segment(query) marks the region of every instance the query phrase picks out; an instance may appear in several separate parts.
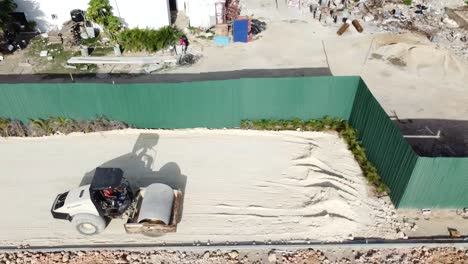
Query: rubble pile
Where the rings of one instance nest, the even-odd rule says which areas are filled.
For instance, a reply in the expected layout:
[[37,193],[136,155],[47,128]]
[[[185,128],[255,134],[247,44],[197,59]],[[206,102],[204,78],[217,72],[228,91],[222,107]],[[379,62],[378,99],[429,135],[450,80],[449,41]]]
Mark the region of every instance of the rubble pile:
[[352,250],[350,255],[335,251],[323,253],[323,252],[315,250],[297,251],[292,254],[286,254],[282,256],[283,260],[283,263],[334,263],[338,264],[357,263],[427,263],[449,263],[460,264],[465,263],[468,259],[468,250],[462,250],[455,248],[432,248],[420,247],[422,248],[402,249],[378,249],[362,250],[358,251]]
[[38,263],[77,263],[110,263],[115,264],[138,263],[225,263],[238,263],[237,257],[240,255],[235,251],[227,253],[217,252],[205,252],[201,254],[171,251],[154,251],[140,252],[118,251],[89,251],[85,252],[81,251],[73,252],[65,251],[46,253],[34,253],[25,251],[17,253],[0,253],[0,263]]
[[203,264],[216,263],[331,263],[343,264],[348,263],[447,263],[459,264],[468,262],[468,251],[455,248],[433,248],[419,247],[421,248],[397,249],[377,249],[361,250],[339,249],[313,250],[284,251],[274,250],[269,252],[245,253],[240,253],[234,250],[230,251],[208,251],[200,253],[173,251],[150,251],[142,252],[116,251],[90,251],[86,252],[80,251],[75,252],[63,251],[47,253],[18,252],[14,253],[0,253],[0,263],[112,263],[116,264],[137,263],[198,263]]
[[316,19],[326,26],[335,24],[340,26],[347,21],[357,20],[364,25],[364,31],[377,32],[402,33],[411,32],[415,32],[423,34],[434,43],[451,50],[456,54],[468,59],[468,29],[462,27],[454,20],[449,17],[447,13],[447,8],[454,8],[460,6],[467,5],[461,0],[447,0],[443,1],[437,0],[355,0],[306,0],[298,2],[292,2],[288,7],[298,9],[303,13],[309,13]]
[[448,48],[458,55],[468,58],[468,30],[461,28],[455,21],[448,17],[445,8],[434,0],[427,1],[421,0],[416,0],[411,5],[407,5],[400,3],[387,3],[381,7],[371,6],[367,14],[363,14],[363,19],[373,24],[383,31],[394,33],[416,32],[424,35],[435,44]]

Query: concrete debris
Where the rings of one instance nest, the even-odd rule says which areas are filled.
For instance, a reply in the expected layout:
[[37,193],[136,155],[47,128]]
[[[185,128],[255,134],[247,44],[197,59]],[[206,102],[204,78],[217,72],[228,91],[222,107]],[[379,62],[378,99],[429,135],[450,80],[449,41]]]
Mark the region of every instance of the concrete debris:
[[201,264],[218,263],[328,263],[344,264],[349,263],[461,263],[465,263],[468,259],[468,250],[452,247],[440,248],[414,247],[416,248],[384,249],[362,249],[358,250],[344,249],[326,249],[322,250],[310,249],[304,250],[267,252],[254,249],[246,253],[244,258],[226,258],[227,253],[220,251],[207,251],[203,256],[208,256],[201,258],[199,254],[192,252],[168,251],[156,251],[132,252],[120,250],[112,251],[95,251],[79,252],[60,251],[47,253],[41,252],[8,252],[0,253],[0,263],[113,263],[117,264],[136,263],[197,263]]
[[177,62],[178,65],[191,65],[197,62],[200,58],[200,56],[195,55],[188,53],[183,55],[182,55]]
[[344,22],[349,19],[359,21],[364,29],[370,27],[369,31],[382,32],[388,32],[397,34],[411,32],[420,33],[424,35],[435,44],[449,49],[457,55],[468,58],[468,46],[467,42],[468,30],[468,7],[459,7],[455,5],[463,5],[463,1],[459,0],[449,0],[445,1],[433,0],[413,0],[411,5],[405,5],[402,1],[392,0],[388,1],[376,0],[362,0],[358,1],[344,0],[340,1],[330,0],[304,0],[300,9],[303,12],[311,13],[310,15],[319,21],[325,26],[330,26]]
[[238,258],[239,254],[238,252],[234,250],[235,251],[232,251],[228,254],[230,258],[234,260]]
[[424,219],[429,219],[431,215],[431,210],[429,209],[422,209],[421,211]]
[[77,69],[77,67],[73,65],[66,64],[65,66],[64,64],[64,68],[69,69]]
[[274,252],[270,252],[268,256],[268,261],[271,263],[275,263],[277,262],[277,258],[275,253]]
[[444,18],[443,18],[442,22],[449,28],[458,28],[459,26],[455,20],[448,18],[450,17],[446,17]]
[[446,12],[449,18],[453,19],[459,26],[465,29],[468,29],[468,5],[465,5],[465,6],[457,8],[451,9],[453,8],[446,8]]

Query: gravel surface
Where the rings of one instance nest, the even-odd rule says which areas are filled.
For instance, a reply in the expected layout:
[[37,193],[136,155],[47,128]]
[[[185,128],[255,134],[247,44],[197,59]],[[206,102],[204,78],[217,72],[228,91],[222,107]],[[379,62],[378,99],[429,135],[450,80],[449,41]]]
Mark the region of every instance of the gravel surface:
[[123,263],[235,263],[358,263],[468,263],[468,250],[453,248],[422,248],[394,249],[373,249],[365,250],[327,249],[322,251],[313,249],[293,251],[277,251],[279,250],[252,252],[224,251],[219,250],[202,252],[160,251],[131,252],[127,251],[104,251],[74,252],[64,251],[49,253],[34,252],[0,253],[0,263]]

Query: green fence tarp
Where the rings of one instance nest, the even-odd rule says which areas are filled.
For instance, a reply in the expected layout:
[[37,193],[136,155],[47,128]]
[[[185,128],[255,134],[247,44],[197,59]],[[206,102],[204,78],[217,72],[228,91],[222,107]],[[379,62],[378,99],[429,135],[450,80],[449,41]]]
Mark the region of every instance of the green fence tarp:
[[390,119],[378,102],[366,86],[364,82],[361,81],[358,88],[350,120],[350,124],[358,131],[359,138],[366,149],[368,158],[377,168],[380,175],[390,190],[389,194],[394,204],[398,206],[403,195],[417,160],[417,156],[410,146],[402,136],[399,130]]
[[464,208],[468,207],[468,158],[443,158],[419,157],[412,175],[400,204],[400,207],[409,208]]
[[242,119],[274,118],[279,119],[300,118],[305,119],[320,118],[326,115],[347,119],[350,115],[359,77],[310,77],[308,78],[245,79],[183,83],[141,84],[123,84],[119,85],[79,83],[75,84],[0,84],[0,116],[26,121],[30,118],[44,118],[56,116],[78,119],[87,119],[102,115],[111,119],[120,120],[140,128],[181,128],[204,127],[216,128],[227,127],[238,127]]

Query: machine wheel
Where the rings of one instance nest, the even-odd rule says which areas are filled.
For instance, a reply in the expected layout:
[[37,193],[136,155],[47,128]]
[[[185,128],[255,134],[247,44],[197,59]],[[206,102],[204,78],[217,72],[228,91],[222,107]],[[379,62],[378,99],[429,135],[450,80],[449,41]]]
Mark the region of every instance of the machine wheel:
[[94,215],[90,214],[78,214],[74,216],[73,217],[71,222],[75,225],[75,226],[78,232],[84,235],[93,235],[101,233],[105,229],[106,225],[106,223],[105,219],[99,216]]

